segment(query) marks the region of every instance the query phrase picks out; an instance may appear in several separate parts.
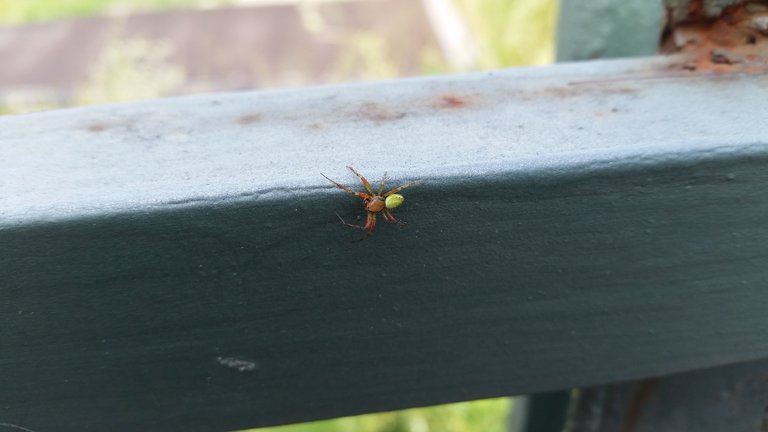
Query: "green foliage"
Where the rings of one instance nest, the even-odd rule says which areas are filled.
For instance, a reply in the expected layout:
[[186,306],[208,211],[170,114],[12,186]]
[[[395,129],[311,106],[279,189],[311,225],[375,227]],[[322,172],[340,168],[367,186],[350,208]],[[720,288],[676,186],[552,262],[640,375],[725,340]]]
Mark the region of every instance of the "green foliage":
[[150,41],[142,39],[118,39],[110,43],[101,57],[91,68],[87,82],[76,91],[75,101],[77,105],[118,102],[155,98],[173,94],[184,85],[186,78],[184,68],[169,61],[174,45],[169,41]]
[[478,48],[478,69],[496,69],[506,67],[552,63],[554,55],[554,29],[556,20],[557,0],[453,0],[462,11],[475,37]]
[[270,428],[252,429],[253,432],[436,432],[504,432],[506,428],[506,421],[511,404],[511,399],[506,398],[484,400],[444,405],[433,407],[411,409],[386,413],[364,415],[302,424]]
[[333,68],[332,75],[328,78],[332,81],[347,81],[356,79],[363,80],[390,79],[397,76],[397,68],[392,59],[392,51],[387,39],[371,31],[361,31],[355,33],[347,38]]

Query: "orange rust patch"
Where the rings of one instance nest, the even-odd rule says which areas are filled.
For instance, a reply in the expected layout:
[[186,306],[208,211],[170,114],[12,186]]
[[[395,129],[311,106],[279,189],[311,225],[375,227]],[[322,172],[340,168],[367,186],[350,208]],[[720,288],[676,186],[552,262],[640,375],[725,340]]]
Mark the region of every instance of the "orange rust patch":
[[406,112],[395,111],[387,109],[376,103],[372,102],[369,102],[364,104],[358,109],[358,113],[362,118],[379,123],[380,122],[391,121],[401,119],[406,116]]
[[250,113],[237,117],[236,123],[242,125],[248,125],[259,122],[263,119],[263,113]]
[[670,17],[661,46],[662,53],[682,53],[686,59],[682,64],[673,65],[675,69],[721,72],[734,72],[763,73],[768,72],[768,0],[744,2],[726,7],[720,16],[713,19],[705,16],[703,3],[698,0],[690,3],[687,10],[688,14],[687,19],[676,23]]
[[463,108],[471,103],[470,102],[469,98],[453,95],[445,95],[440,97],[430,105],[434,108],[439,109],[456,109]]

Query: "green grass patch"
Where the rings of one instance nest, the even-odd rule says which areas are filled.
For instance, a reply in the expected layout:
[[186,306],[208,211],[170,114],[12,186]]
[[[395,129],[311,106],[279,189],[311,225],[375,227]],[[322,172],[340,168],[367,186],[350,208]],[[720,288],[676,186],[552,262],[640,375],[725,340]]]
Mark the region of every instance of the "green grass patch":
[[505,432],[507,428],[507,420],[512,401],[509,397],[443,405],[424,408],[417,408],[376,414],[372,414],[278,427],[254,429],[250,432],[437,432]]

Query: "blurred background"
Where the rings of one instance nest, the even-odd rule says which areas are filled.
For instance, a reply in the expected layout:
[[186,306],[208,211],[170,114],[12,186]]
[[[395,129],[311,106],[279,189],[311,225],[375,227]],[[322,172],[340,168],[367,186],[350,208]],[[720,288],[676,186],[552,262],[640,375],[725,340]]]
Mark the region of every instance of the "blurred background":
[[[207,92],[252,90],[386,79],[431,74],[443,74],[552,63],[554,54],[554,30],[558,5],[556,0],[0,0],[0,115]],[[515,400],[503,398],[324,421],[259,430],[277,432],[470,432],[506,432]]]
[[193,93],[278,88],[494,69],[514,66],[547,64],[553,60],[557,0],[0,0],[0,114],[12,114],[75,106],[153,98]]

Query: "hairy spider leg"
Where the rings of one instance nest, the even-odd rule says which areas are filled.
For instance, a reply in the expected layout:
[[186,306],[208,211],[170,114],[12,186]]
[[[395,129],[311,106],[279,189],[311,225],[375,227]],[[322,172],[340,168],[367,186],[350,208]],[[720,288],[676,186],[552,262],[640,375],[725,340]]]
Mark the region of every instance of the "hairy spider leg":
[[323,174],[321,173],[322,176],[333,183],[339,188],[345,191],[362,199],[367,199],[371,198],[371,195],[365,193],[353,191],[334,181]]
[[356,176],[358,176],[363,183],[366,189],[372,194],[374,194],[373,190],[370,184],[366,178],[356,171],[353,167],[349,166],[346,167],[351,170]]
[[388,223],[397,224],[405,224],[405,222],[403,222],[395,218],[393,214],[389,211],[391,210],[385,208],[382,212],[383,216]]
[[384,193],[383,197],[387,197],[413,185],[417,184],[417,181],[413,181],[399,187],[393,189],[385,193]]
[[382,177],[381,181],[380,186],[377,192],[377,195],[381,195],[384,189],[386,180],[387,180],[387,172],[384,172],[384,174]]
[[376,214],[372,212],[367,212],[367,217],[365,226],[357,225],[346,222],[340,215],[336,214],[342,223],[344,225],[352,228],[361,229],[370,233],[374,233],[376,226]]

